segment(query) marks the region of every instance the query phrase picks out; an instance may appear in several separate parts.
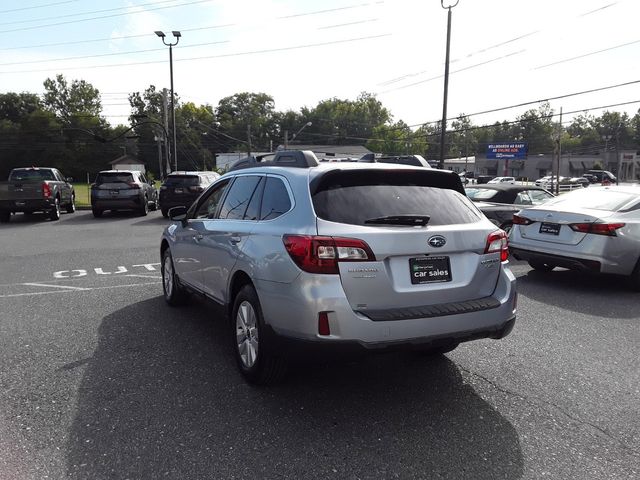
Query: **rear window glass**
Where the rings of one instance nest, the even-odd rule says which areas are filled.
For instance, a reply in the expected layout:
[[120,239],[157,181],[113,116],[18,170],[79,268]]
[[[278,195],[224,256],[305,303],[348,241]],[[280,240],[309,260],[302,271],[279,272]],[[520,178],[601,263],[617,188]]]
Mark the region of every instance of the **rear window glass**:
[[555,198],[545,203],[545,205],[552,205],[573,208],[591,209],[609,211],[617,211],[640,198],[640,192],[636,193],[624,192],[604,189],[598,190],[592,188],[576,190]]
[[198,186],[200,183],[200,177],[196,175],[169,175],[165,180],[163,184],[165,186],[173,187],[188,186]]
[[19,169],[21,170],[15,170],[11,172],[10,177],[10,181],[34,181],[55,180],[53,172],[49,170]]
[[313,196],[313,205],[318,217],[329,221],[364,226],[367,219],[398,215],[430,215],[429,225],[443,225],[473,223],[481,218],[478,212],[465,196],[441,184],[438,180],[447,181],[444,177],[440,179],[428,177],[413,172],[381,171],[373,172],[349,171],[333,176],[327,181],[323,181]]
[[95,184],[99,185],[103,183],[129,183],[134,181],[133,177],[131,173],[121,173],[116,172],[112,173],[102,173],[98,174]]
[[466,193],[469,198],[474,201],[484,200],[488,200],[496,196],[497,191],[493,189],[475,188],[467,188]]

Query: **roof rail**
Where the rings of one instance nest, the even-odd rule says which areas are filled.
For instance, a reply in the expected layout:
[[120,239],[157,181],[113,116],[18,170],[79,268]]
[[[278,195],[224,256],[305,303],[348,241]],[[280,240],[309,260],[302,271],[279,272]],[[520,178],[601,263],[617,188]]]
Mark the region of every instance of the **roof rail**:
[[288,150],[275,153],[272,160],[262,160],[271,155],[264,155],[256,157],[252,156],[246,157],[239,160],[232,165],[229,171],[233,171],[246,168],[275,166],[280,167],[308,168],[318,166],[318,159],[312,151],[304,150]]

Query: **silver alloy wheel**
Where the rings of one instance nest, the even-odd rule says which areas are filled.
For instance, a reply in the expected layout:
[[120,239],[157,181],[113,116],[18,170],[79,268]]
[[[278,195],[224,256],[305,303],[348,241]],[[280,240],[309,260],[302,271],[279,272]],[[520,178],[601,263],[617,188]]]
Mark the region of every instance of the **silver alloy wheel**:
[[236,342],[239,356],[244,366],[250,368],[254,365],[257,359],[259,344],[257,316],[251,303],[245,300],[239,306],[236,317]]
[[169,298],[173,292],[174,285],[172,260],[170,255],[165,255],[164,263],[163,267],[163,283],[166,297]]

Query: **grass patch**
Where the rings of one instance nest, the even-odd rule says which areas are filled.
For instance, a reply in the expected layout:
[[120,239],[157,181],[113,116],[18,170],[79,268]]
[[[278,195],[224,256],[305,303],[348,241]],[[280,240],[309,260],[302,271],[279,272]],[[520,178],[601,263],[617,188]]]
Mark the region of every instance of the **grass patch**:
[[76,196],[76,206],[90,206],[91,202],[90,201],[90,186],[85,183],[75,183],[73,184]]

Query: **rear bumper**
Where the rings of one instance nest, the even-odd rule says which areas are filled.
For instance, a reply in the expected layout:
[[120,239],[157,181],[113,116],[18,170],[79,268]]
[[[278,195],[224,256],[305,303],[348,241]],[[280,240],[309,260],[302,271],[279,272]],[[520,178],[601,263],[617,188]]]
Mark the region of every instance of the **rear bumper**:
[[518,248],[510,247],[510,251],[513,257],[519,260],[539,262],[547,264],[561,267],[573,270],[584,271],[595,273],[600,273],[602,269],[602,263],[597,260],[581,258],[572,256],[567,256],[544,253]]
[[4,200],[0,201],[0,210],[15,212],[27,212],[44,211],[53,209],[54,203],[54,198],[48,199],[36,199],[14,200]]
[[92,208],[95,209],[107,210],[114,209],[137,209],[141,207],[143,201],[141,196],[134,196],[136,197],[116,198],[92,198]]
[[[303,274],[291,284],[286,284],[256,280],[255,284],[266,323],[270,325],[275,335],[287,339],[322,345],[345,345],[354,344],[366,350],[412,347],[437,342],[461,342],[482,338],[502,338],[512,330],[516,315],[515,306],[516,295],[515,278],[509,268],[505,266],[501,271],[495,290],[491,296],[477,301],[486,301],[486,305],[478,305],[474,308],[461,301],[459,309],[443,310],[439,313],[425,310],[404,308],[373,312],[354,312],[345,295],[338,275],[314,276],[308,283]],[[318,312],[327,312],[331,335],[318,335]],[[407,316],[403,318],[399,314],[406,311]],[[391,314],[388,321],[383,314]]]

